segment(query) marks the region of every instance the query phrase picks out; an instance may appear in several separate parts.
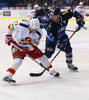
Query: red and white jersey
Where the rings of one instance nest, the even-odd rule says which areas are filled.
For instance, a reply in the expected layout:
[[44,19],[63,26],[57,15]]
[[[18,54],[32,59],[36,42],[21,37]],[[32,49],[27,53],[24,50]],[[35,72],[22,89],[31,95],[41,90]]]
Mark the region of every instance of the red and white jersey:
[[87,15],[86,14],[85,8],[84,7],[82,8],[79,6],[78,6],[74,9],[83,16]]
[[[26,40],[25,42],[26,38],[31,38],[31,42],[32,44],[37,46],[39,43],[42,36],[42,32],[41,28],[40,28],[34,32],[31,32],[28,27],[29,23],[29,21],[27,20],[20,20],[22,21],[17,21],[13,23],[11,23],[8,27],[8,33],[7,31],[6,35],[13,35],[13,31],[16,31],[16,33],[14,37],[13,36],[13,40],[20,46],[23,47],[27,45],[29,46],[29,44],[27,42]],[[32,46],[30,49],[34,50],[33,49]]]

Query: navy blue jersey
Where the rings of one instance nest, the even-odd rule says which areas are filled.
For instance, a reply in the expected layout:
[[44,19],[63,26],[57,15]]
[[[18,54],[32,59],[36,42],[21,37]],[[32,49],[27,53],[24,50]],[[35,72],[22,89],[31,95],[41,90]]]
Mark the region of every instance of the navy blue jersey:
[[36,10],[36,15],[34,16],[38,17],[38,18],[40,22],[40,26],[46,27],[49,20],[49,15],[51,11],[48,9],[46,12],[43,8],[41,9],[37,11]]
[[[66,27],[68,23],[68,20],[73,17],[77,18],[76,19],[76,20],[80,20],[78,19],[82,20],[81,15],[77,12],[73,10],[68,10],[66,11],[61,13],[60,16],[60,21],[58,22],[54,22],[53,20],[49,20],[48,24],[47,35],[48,39],[50,39],[50,41],[57,41],[57,40],[62,38],[66,33],[65,32]],[[82,23],[77,23],[81,26],[80,24]]]

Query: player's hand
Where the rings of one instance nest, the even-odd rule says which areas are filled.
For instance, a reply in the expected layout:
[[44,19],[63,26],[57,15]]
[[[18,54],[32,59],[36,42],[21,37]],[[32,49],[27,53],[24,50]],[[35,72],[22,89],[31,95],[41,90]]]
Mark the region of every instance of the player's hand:
[[23,52],[28,54],[30,50],[29,47],[25,46],[24,48],[23,46]]
[[12,41],[13,43],[12,35],[6,35],[5,38],[5,43],[9,45],[10,47],[11,43]]
[[62,51],[65,50],[65,44],[63,43],[58,43],[57,46],[57,48],[61,49]]
[[89,17],[89,14],[86,14],[87,17]]

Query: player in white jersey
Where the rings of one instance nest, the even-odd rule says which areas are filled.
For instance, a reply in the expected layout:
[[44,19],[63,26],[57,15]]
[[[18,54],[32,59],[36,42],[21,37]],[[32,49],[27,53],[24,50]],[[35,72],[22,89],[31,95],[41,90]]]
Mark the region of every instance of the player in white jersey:
[[30,11],[30,12],[29,16],[28,14],[29,20],[34,17],[34,16],[36,13],[36,12],[39,8],[38,4],[35,4],[34,6],[34,10]]
[[[80,1],[79,6],[78,6],[74,9],[79,13],[81,14],[83,20],[84,20],[84,16],[89,16],[89,14],[86,14],[86,11],[83,5],[83,2],[81,2]],[[88,29],[84,26],[83,27],[84,29]]]
[[[31,19],[30,21],[26,20],[18,21],[20,22],[16,21],[16,22],[9,25],[8,28],[8,32],[7,32],[5,37],[5,41],[9,46],[11,43],[12,42],[17,46],[23,50],[26,54],[25,54],[13,45],[12,44],[11,52],[12,50],[12,55],[14,59],[12,65],[7,69],[5,77],[4,76],[3,81],[15,83],[16,81],[12,79],[13,74],[14,75],[16,71],[22,63],[23,59],[27,56],[25,55],[27,54],[34,59],[36,59],[40,61],[40,64],[41,62],[43,66],[48,69],[51,68],[52,68],[52,66],[49,62],[47,58],[39,48],[37,47],[39,43],[42,36],[42,31],[40,27],[39,27],[40,25],[39,20],[35,18],[36,19]],[[16,35],[12,38],[14,29],[16,31]],[[51,74],[54,76],[55,76],[57,72],[55,71],[56,72],[52,74],[53,73],[49,73]]]

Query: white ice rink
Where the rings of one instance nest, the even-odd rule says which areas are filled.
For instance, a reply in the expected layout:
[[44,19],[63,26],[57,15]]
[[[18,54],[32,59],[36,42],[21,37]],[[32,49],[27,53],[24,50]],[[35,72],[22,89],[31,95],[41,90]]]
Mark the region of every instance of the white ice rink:
[[[0,100],[89,100],[89,22],[86,22],[86,26],[88,29],[86,30],[82,29],[74,35],[72,39],[71,38],[71,43],[73,50],[73,60],[74,58],[73,64],[77,66],[79,69],[79,71],[77,72],[73,72],[69,71],[65,62],[65,55],[62,51],[53,62],[54,69],[60,73],[61,77],[62,78],[56,78],[52,76],[47,72],[45,72],[42,76],[33,78],[34,77],[30,77],[29,74],[31,72],[40,72],[44,69],[37,64],[29,58],[25,58],[25,59],[22,64],[22,65],[17,71],[13,78],[14,80],[15,78],[16,82],[15,86],[11,86],[7,84],[5,84],[2,80],[8,67],[10,66],[13,60],[11,54],[10,47],[6,45],[4,41],[5,35],[6,31],[7,32],[7,25],[15,20],[5,20],[7,19],[1,20],[0,18]],[[46,34],[44,31],[44,35],[39,46],[39,47],[43,52],[44,50],[45,38]],[[76,24],[75,22],[69,22],[67,29],[71,30],[75,30]],[[72,33],[73,32],[68,32],[66,33],[70,36]],[[58,50],[57,49],[55,53],[57,53]],[[49,59],[50,61],[52,60],[50,59]],[[52,57],[53,59],[53,56]]]

